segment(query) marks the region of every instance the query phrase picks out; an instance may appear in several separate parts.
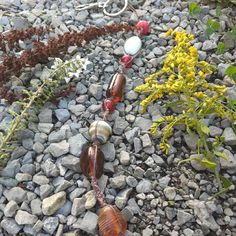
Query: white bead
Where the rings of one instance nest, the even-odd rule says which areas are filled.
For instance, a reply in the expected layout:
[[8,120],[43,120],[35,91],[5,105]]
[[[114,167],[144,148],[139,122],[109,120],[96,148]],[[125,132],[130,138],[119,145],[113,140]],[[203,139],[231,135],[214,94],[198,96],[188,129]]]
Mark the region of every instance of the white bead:
[[138,36],[134,36],[126,40],[125,45],[124,43],[124,47],[125,53],[133,56],[134,55],[141,49],[142,44],[141,40]]

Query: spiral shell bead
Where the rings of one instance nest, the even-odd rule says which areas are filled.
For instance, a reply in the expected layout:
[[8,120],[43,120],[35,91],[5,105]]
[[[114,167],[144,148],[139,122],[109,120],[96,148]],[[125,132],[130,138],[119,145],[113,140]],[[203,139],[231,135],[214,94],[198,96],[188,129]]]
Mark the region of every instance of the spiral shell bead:
[[124,236],[127,228],[127,224],[125,219],[121,212],[114,206],[110,205],[105,205],[100,211],[98,220],[99,230],[102,236]]
[[90,126],[89,130],[89,134],[93,142],[94,141],[98,141],[102,144],[106,143],[110,136],[112,132],[112,128],[111,127],[107,122],[103,121],[94,121]]

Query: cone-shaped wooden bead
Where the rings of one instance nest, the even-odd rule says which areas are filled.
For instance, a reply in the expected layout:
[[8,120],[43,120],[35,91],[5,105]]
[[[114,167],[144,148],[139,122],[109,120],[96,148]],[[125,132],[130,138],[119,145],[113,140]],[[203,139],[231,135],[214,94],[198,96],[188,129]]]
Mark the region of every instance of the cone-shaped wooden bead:
[[107,205],[101,209],[99,215],[98,222],[99,230],[102,236],[124,236],[127,228],[127,224],[125,219],[121,212],[114,206],[108,205]]
[[80,156],[80,163],[81,169],[84,175],[89,178],[89,177],[96,176],[97,180],[98,179],[102,176],[104,168],[104,155],[102,151],[95,145],[93,145],[88,147],[83,150]]
[[126,78],[125,78],[124,74],[118,73],[116,73],[112,78],[109,84],[106,92],[106,96],[109,98],[112,97],[115,104],[117,104],[122,98],[125,87],[126,82]]

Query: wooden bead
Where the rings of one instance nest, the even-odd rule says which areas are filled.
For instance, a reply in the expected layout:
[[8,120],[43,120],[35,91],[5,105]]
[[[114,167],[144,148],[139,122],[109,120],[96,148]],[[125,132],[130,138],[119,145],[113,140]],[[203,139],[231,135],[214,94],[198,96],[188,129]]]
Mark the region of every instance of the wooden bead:
[[99,230],[102,236],[124,236],[127,228],[127,223],[124,217],[121,212],[117,209],[117,207],[109,205],[105,205],[100,211],[98,221]]

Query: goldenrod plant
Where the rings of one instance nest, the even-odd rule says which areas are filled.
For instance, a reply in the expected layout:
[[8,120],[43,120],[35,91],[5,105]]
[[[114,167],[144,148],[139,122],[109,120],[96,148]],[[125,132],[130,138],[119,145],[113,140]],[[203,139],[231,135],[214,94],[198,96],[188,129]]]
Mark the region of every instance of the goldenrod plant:
[[14,118],[8,127],[7,134],[5,135],[0,132],[0,167],[3,167],[11,150],[14,143],[14,136],[16,132],[26,127],[27,122],[32,116],[32,112],[35,107],[39,107],[43,105],[52,98],[56,89],[65,81],[67,84],[72,78],[77,79],[86,61],[78,57],[67,61],[63,61],[59,58],[55,58],[54,64],[51,69],[48,69],[49,73],[48,77],[43,80],[41,85],[33,91],[26,90],[24,91],[25,97],[22,101],[15,102],[21,107],[21,112],[17,113],[10,111],[9,112]]
[[[177,107],[182,109],[181,113],[177,115],[169,115],[160,117],[151,127],[151,132],[154,136],[160,129],[162,133],[160,144],[160,149],[167,154],[170,148],[169,139],[172,135],[176,125],[185,125],[187,133],[191,135],[194,133],[198,135],[198,150],[199,158],[194,159],[200,162],[202,166],[209,169],[215,173],[220,187],[222,190],[222,179],[223,181],[223,187],[229,186],[228,182],[219,174],[220,168],[218,158],[227,158],[224,154],[220,152],[217,148],[223,141],[221,137],[215,137],[215,141],[210,145],[206,141],[210,130],[204,122],[208,115],[215,114],[219,117],[223,118],[227,118],[232,121],[236,121],[236,113],[224,105],[226,87],[208,82],[207,79],[214,71],[214,67],[205,61],[198,61],[198,50],[190,43],[194,36],[185,32],[174,32],[171,28],[166,34],[166,36],[172,36],[175,40],[177,44],[168,54],[163,65],[162,69],[144,79],[146,83],[135,88],[136,92],[144,93],[148,96],[141,102],[142,112],[145,112],[148,105],[153,102],[164,97],[167,101],[167,107]],[[192,160],[190,158],[181,162],[181,163]]]

